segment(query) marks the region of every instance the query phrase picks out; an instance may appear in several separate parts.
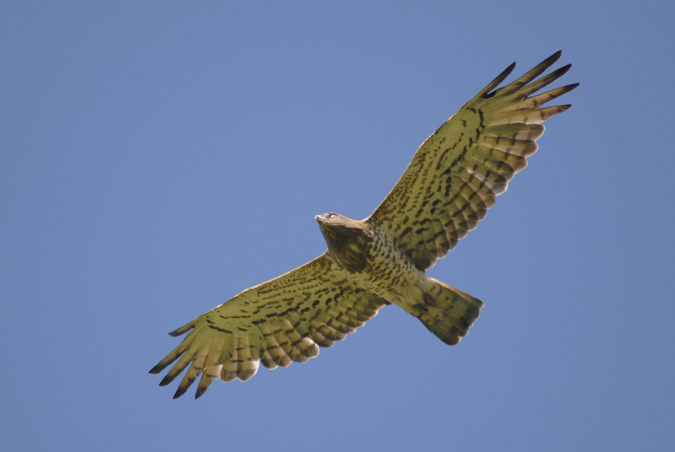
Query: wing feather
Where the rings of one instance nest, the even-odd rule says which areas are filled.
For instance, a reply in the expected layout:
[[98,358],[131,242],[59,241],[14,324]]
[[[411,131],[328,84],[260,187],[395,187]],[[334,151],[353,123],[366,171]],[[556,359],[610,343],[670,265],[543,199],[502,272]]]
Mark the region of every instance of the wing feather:
[[557,52],[505,87],[497,88],[512,71],[515,63],[505,70],[465,105],[421,145],[404,174],[384,201],[366,221],[374,229],[394,238],[419,269],[426,270],[450,250],[486,216],[487,211],[495,202],[496,196],[506,191],[509,182],[515,174],[527,166],[527,158],[537,151],[536,141],[544,132],[543,121],[568,109],[570,105],[540,107],[548,102],[576,88],[578,84],[562,86],[543,93],[537,92],[566,74],[572,65],[567,65],[540,77],[552,65],[559,59],[561,52]]
[[225,303],[171,333],[172,336],[188,333],[181,344],[155,366],[149,373],[159,373],[176,361],[159,385],[166,386],[188,368],[173,398],[180,397],[201,374],[196,393],[197,398],[203,395],[215,377],[227,382],[236,379],[244,381],[255,375],[261,362],[265,368],[285,367],[294,362],[305,362],[319,354],[319,346],[330,347],[373,317],[386,302],[373,294],[356,287],[330,258],[326,254],[278,278],[247,290]]

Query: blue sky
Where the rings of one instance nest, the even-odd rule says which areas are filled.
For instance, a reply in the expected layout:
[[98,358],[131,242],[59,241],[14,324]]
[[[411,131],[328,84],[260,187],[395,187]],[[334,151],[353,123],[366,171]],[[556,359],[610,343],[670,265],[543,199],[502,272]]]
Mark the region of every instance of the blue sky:
[[[675,6],[669,2],[440,2],[7,2],[0,5],[0,234],[0,339],[3,344],[0,434],[5,450],[407,450],[518,451],[665,450],[673,445],[675,336],[672,146]],[[477,228],[429,274],[486,301],[480,318],[460,346],[448,348],[402,310],[387,307],[365,327],[308,363],[260,373],[248,382],[214,383],[203,398],[171,400],[175,387],[158,388],[159,378],[146,372],[179,342],[165,334],[250,286],[275,277],[321,254],[326,247],[313,215],[333,210],[356,219],[369,215],[396,182],[421,142],[452,114],[514,60],[518,76],[560,48],[561,62],[575,65],[560,83],[582,83],[561,101],[575,106],[549,121],[538,152]]]

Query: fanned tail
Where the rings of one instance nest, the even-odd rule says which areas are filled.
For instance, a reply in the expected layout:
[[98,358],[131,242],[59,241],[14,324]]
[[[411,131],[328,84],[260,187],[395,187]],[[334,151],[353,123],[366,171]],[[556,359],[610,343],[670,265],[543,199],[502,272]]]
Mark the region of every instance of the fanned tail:
[[479,310],[485,305],[482,301],[432,278],[430,278],[435,284],[434,288],[424,295],[425,306],[417,317],[431,332],[448,345],[456,345],[467,334],[470,327],[479,316]]

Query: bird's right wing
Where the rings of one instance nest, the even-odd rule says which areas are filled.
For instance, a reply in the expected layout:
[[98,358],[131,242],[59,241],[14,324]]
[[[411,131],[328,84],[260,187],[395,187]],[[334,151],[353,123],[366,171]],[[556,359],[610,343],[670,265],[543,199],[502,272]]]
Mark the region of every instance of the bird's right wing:
[[320,353],[318,346],[330,347],[376,314],[385,301],[355,286],[343,271],[325,254],[316,259],[275,279],[249,289],[171,333],[174,337],[189,332],[180,345],[151,370],[150,374],[157,374],[179,359],[159,385],[168,385],[189,365],[188,369],[174,396],[179,398],[201,373],[201,377],[196,394],[196,399],[204,393],[215,377],[228,382],[235,379],[247,380],[257,372],[260,362],[267,368],[286,367],[293,361],[304,362]]

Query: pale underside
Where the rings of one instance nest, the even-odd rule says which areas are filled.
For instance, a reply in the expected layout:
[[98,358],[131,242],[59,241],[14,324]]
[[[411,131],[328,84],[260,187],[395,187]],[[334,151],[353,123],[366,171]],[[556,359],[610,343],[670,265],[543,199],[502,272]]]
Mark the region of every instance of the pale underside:
[[[568,72],[570,64],[536,80],[559,56],[558,52],[509,85],[495,90],[516,65],[511,66],[466,104],[422,144],[402,177],[384,201],[366,221],[373,229],[381,232],[400,248],[419,270],[425,270],[441,258],[482,219],[515,174],[527,165],[527,158],[537,150],[536,141],[544,132],[543,121],[567,109],[569,105],[542,107],[546,103],[575,88],[577,84],[564,86],[542,93],[537,92]],[[380,307],[389,302],[360,287],[324,253],[316,259],[280,277],[247,290],[175,331],[171,335],[188,334],[180,345],[149,372],[158,373],[178,359],[160,384],[167,385],[187,368],[186,373],[174,397],[179,397],[202,374],[195,397],[202,395],[214,378],[247,380],[257,372],[259,363],[268,368],[287,366],[292,362],[304,362],[319,354],[319,346],[328,347],[342,339],[377,313]]]

